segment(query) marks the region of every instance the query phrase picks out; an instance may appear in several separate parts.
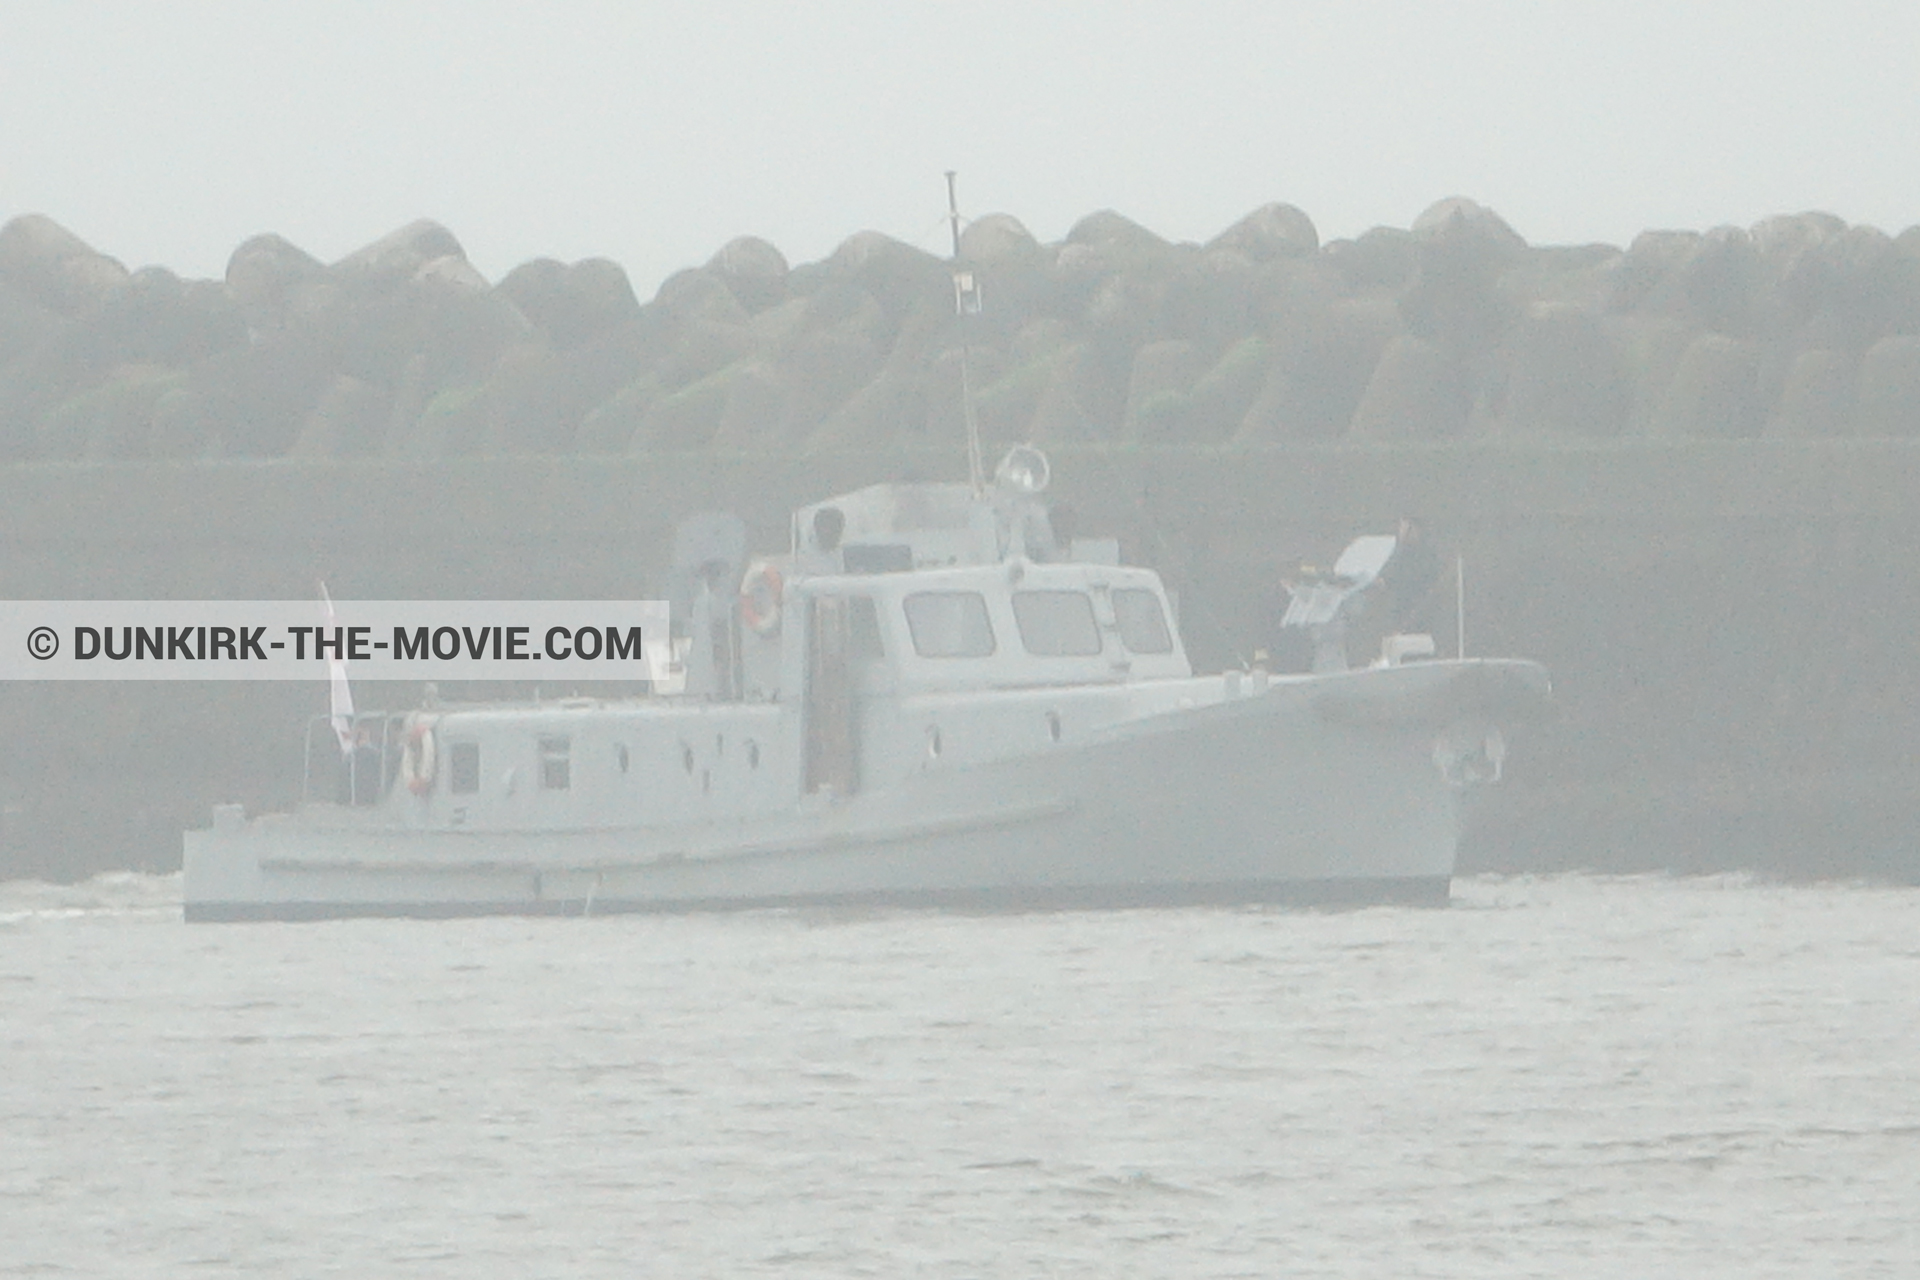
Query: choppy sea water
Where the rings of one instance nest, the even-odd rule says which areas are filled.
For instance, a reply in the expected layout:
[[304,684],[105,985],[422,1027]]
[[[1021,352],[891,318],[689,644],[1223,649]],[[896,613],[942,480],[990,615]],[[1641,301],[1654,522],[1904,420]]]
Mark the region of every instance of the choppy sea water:
[[933,1277],[1894,1276],[1920,1274],[1920,890],[1648,877],[1459,881],[1452,908],[1334,912],[1205,909],[987,916],[803,911],[651,918],[182,926],[176,878],[116,876],[69,888],[0,884],[0,1274],[92,1276],[929,1276]]

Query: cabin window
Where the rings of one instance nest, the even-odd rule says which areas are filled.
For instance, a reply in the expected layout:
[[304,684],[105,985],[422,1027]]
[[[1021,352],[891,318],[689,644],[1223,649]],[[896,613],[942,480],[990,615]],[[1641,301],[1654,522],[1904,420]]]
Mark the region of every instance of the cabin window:
[[1122,642],[1129,651],[1139,654],[1167,654],[1173,651],[1172,637],[1157,595],[1151,590],[1140,588],[1112,590],[1111,597]]
[[1087,656],[1100,654],[1102,647],[1101,636],[1090,598],[1085,592],[1065,590],[1032,590],[1015,592],[1012,603],[1017,625],[1026,651],[1036,656]]
[[570,786],[570,738],[566,736],[552,736],[539,738],[540,787],[544,790],[568,790]]
[[473,794],[479,790],[480,774],[480,760],[479,745],[474,742],[453,742],[448,745],[449,790],[453,794]]
[[991,656],[997,648],[984,597],[978,592],[945,591],[916,593],[905,597],[904,606],[915,651],[922,658],[973,658]]

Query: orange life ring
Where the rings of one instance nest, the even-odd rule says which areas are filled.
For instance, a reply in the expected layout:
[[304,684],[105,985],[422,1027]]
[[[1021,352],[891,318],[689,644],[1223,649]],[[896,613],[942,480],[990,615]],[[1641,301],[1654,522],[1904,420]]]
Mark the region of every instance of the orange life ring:
[[741,621],[749,630],[762,637],[770,637],[778,633],[780,628],[784,581],[779,569],[772,563],[761,561],[749,568],[742,585],[740,597]]
[[424,796],[432,790],[437,770],[437,749],[432,721],[414,721],[406,732],[399,768],[399,775],[413,795]]

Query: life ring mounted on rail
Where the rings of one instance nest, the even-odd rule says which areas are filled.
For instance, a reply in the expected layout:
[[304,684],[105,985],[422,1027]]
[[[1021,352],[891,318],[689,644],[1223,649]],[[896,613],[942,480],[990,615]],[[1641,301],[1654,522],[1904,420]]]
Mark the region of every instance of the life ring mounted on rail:
[[784,581],[778,566],[766,561],[756,561],[748,570],[743,580],[740,596],[740,613],[742,624],[757,635],[770,638],[780,630]]
[[437,745],[433,720],[417,719],[409,723],[404,736],[399,767],[399,776],[410,792],[417,796],[425,796],[432,790],[437,770]]

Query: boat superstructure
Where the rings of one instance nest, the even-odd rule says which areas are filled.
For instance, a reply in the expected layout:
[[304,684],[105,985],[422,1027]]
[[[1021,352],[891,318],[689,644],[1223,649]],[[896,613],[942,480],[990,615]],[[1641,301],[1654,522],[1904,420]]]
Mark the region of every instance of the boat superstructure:
[[[673,581],[680,675],[640,697],[424,706],[398,715],[361,715],[339,795],[249,819],[233,805],[186,839],[186,914],[192,919],[684,909],[810,902],[881,902],[1010,906],[1188,901],[1445,899],[1454,864],[1461,788],[1499,776],[1505,722],[1537,713],[1548,692],[1544,670],[1521,660],[1396,660],[1422,647],[1401,644],[1375,667],[1274,676],[1258,669],[1195,676],[1159,575],[1121,562],[1113,540],[1057,538],[1048,514],[1046,458],[1025,447],[1011,453],[990,482],[878,485],[798,510],[785,554],[746,564],[723,523],[690,540]],[[1365,599],[1367,581],[1353,576],[1300,612],[1305,626],[1338,621],[1345,598]]]

